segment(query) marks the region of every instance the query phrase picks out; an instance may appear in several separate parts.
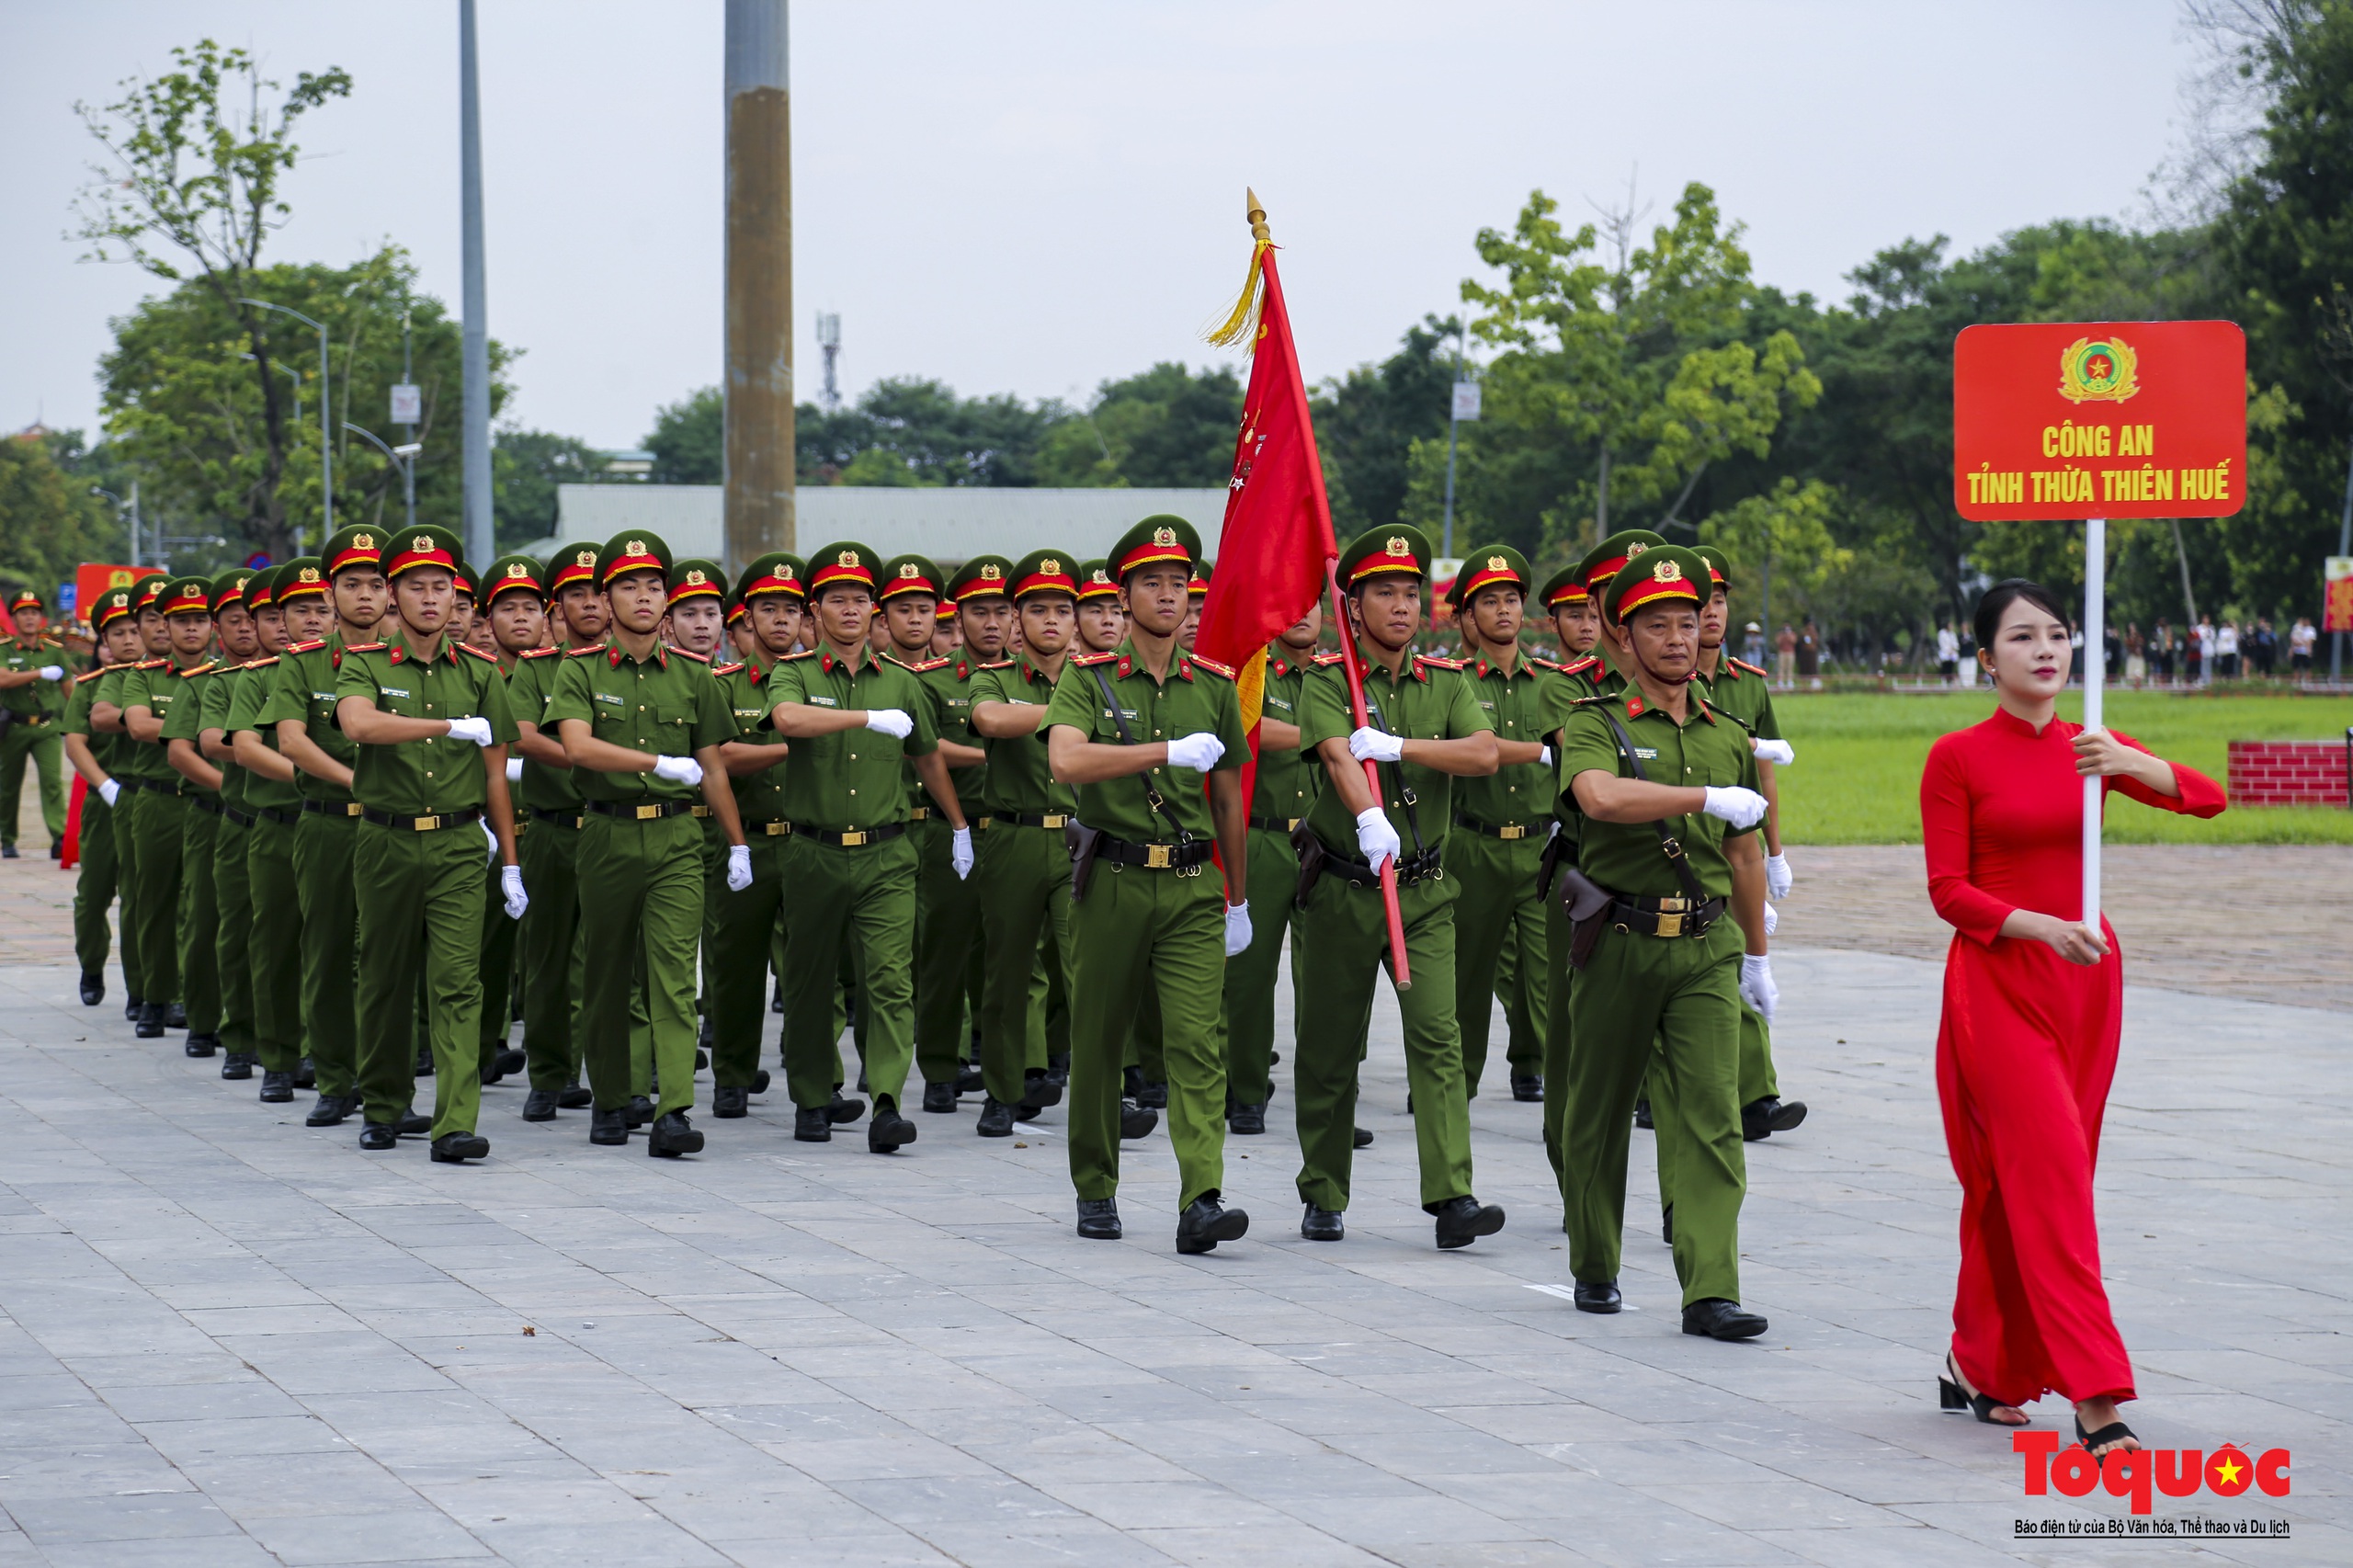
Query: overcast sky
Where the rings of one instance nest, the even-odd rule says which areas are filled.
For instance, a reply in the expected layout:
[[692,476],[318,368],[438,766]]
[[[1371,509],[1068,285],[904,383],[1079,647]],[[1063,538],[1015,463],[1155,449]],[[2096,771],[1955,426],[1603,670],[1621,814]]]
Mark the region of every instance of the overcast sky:
[[[798,373],[806,398],[820,383],[813,312],[840,312],[846,394],[889,375],[938,376],[961,392],[1071,397],[1161,359],[1215,362],[1199,333],[1231,301],[1247,256],[1245,184],[1267,205],[1310,378],[1386,355],[1409,323],[1455,306],[1480,226],[1506,226],[1534,187],[1556,196],[1573,219],[1636,189],[1662,218],[1687,180],[1707,181],[1747,232],[1759,281],[1843,300],[1843,274],[1888,244],[1943,232],[1962,250],[2050,217],[2131,216],[2179,132],[2177,87],[2193,52],[2167,0],[1813,4],[1222,3],[892,4],[879,0],[802,0],[791,7]],[[657,406],[722,376],[722,9],[718,0],[480,0],[490,329],[524,351],[511,417],[613,447],[637,444]],[[71,106],[109,100],[120,77],[167,68],[169,48],[207,36],[256,49],[278,76],[338,63],[356,90],[308,120],[276,259],[347,264],[389,237],[415,253],[426,288],[455,304],[459,289],[456,0],[362,6],[281,0],[0,0],[0,297],[7,301],[0,425],[96,426],[95,367],[114,315],[158,286],[129,267],[76,263],[68,208],[95,149]]]

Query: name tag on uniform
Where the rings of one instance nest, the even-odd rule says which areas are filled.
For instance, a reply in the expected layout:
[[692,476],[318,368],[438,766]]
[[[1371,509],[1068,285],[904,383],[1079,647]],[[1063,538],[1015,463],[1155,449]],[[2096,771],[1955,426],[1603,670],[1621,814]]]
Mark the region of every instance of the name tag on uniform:
[[812,705],[834,708],[838,706],[836,699],[827,696],[813,695],[806,698],[806,701]]
[[602,703],[617,706],[625,706],[623,699],[617,695],[598,692],[592,694],[594,700]]
[[313,700],[324,701],[335,701],[335,694],[332,692],[314,691],[312,695]]
[[[1121,710],[1120,714],[1125,718],[1131,721],[1140,719],[1141,715],[1139,710]],[[1108,718],[1113,717],[1111,710],[1107,708],[1104,711],[1104,717]]]
[[1293,707],[1292,703],[1278,699],[1267,698],[1264,706],[1270,708],[1279,709],[1285,711],[1291,711]]
[[1493,701],[1481,700],[1478,704],[1482,709],[1491,712],[1495,710],[1495,705]]
[[737,719],[749,720],[756,720],[761,718],[767,710],[757,708],[750,710],[736,709],[733,710]]
[[413,696],[411,692],[404,688],[395,688],[388,687],[380,687],[380,693],[384,696],[407,699]]
[[1633,750],[1636,757],[1644,760],[1655,760],[1659,755],[1657,749],[1636,746]]

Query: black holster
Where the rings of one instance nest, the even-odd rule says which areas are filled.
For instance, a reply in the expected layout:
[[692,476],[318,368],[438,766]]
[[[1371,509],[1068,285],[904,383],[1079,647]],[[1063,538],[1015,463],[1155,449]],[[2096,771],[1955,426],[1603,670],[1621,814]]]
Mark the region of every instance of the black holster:
[[1572,970],[1581,970],[1587,964],[1608,921],[1616,896],[1589,879],[1573,863],[1561,871],[1558,886],[1558,902],[1570,926],[1571,940],[1566,962]]
[[1074,817],[1063,824],[1063,832],[1071,864],[1070,895],[1074,903],[1082,902],[1088,889],[1104,835],[1101,830],[1094,828]]
[[1298,857],[1299,869],[1294,898],[1295,909],[1305,911],[1311,895],[1324,871],[1327,853],[1321,840],[1302,820],[1290,833],[1290,841]]

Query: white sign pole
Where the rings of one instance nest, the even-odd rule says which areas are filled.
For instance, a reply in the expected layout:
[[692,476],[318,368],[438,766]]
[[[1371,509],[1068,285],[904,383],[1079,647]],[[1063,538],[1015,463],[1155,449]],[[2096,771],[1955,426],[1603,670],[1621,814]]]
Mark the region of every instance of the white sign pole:
[[[2084,676],[2084,726],[2086,731],[2101,729],[2105,661],[2105,519],[2097,517],[2086,519],[2085,551]],[[2099,932],[2102,825],[2104,778],[2097,773],[2083,779],[2082,864],[2083,868],[2083,922],[2095,935]]]

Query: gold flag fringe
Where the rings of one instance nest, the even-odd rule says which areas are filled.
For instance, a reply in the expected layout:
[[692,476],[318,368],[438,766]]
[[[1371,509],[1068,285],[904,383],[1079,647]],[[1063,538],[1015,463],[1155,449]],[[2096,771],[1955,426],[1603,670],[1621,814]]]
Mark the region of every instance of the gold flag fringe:
[[1261,239],[1255,242],[1244,285],[1236,301],[1222,324],[1206,335],[1208,343],[1217,347],[1231,347],[1246,345],[1255,349],[1258,319],[1263,294],[1262,257],[1270,245],[1270,241]]

